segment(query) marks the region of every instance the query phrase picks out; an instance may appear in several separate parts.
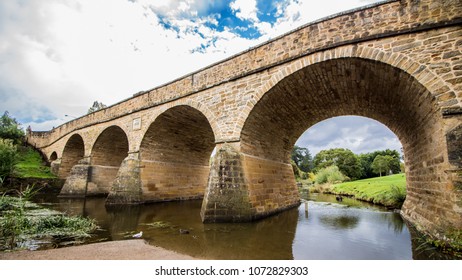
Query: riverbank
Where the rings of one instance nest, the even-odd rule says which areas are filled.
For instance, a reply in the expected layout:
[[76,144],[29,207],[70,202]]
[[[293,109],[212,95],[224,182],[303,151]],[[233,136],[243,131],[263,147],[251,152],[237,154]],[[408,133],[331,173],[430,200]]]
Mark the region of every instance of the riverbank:
[[182,254],[167,250],[162,248],[149,245],[143,240],[126,240],[122,241],[114,241],[90,244],[77,246],[46,250],[30,251],[26,250],[9,252],[0,252],[0,260],[194,260],[194,258],[187,255]]
[[360,200],[391,208],[400,209],[406,197],[406,181],[404,173],[386,176],[335,184],[326,184],[318,185],[309,190],[312,192],[318,192],[351,197]]

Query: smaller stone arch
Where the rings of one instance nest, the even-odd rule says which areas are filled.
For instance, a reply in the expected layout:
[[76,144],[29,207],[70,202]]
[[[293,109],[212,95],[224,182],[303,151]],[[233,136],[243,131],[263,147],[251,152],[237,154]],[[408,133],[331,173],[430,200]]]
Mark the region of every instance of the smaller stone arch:
[[49,160],[51,171],[53,174],[58,175],[59,173],[60,164],[60,160],[58,160],[58,155],[56,151],[53,151],[49,157]]
[[58,159],[58,156],[56,151],[53,151],[49,157],[49,161],[52,162]]
[[124,159],[128,156],[129,146],[129,141],[126,132],[118,126],[114,125],[106,128],[100,133],[91,149],[90,164],[91,165],[87,188],[87,195],[93,195],[108,194],[113,182]]
[[199,109],[183,104],[175,106],[169,106],[158,115],[149,127],[141,141],[139,153],[140,163],[143,167],[140,172],[142,185],[143,201],[160,201],[194,199],[203,197],[208,178],[210,157],[215,145],[215,135],[212,127],[207,117]]
[[68,140],[63,150],[61,160],[61,164],[59,170],[58,176],[63,179],[67,178],[73,166],[77,164],[80,160],[84,158],[85,152],[85,146],[83,138],[80,134],[73,134]]

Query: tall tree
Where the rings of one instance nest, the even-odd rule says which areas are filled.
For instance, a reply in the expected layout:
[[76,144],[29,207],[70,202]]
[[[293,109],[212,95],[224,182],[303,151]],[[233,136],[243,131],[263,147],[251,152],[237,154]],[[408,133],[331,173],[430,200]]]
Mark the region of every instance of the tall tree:
[[308,149],[295,145],[292,151],[291,158],[295,163],[298,167],[301,170],[305,172],[310,172],[313,168],[313,162],[312,157]]
[[374,160],[371,166],[374,172],[380,174],[380,178],[381,177],[383,172],[385,175],[391,171],[391,167],[394,160],[393,156],[387,155],[377,155]]
[[3,115],[3,116],[0,117],[0,138],[6,139],[10,139],[16,144],[20,143],[23,139],[25,135],[24,131],[20,128],[20,123],[16,121],[16,119],[10,116],[8,111],[5,111]]
[[102,103],[103,102],[94,101],[93,105],[88,109],[88,114],[92,113],[99,110],[106,108],[107,106]]
[[318,153],[314,158],[314,162],[315,170],[318,171],[326,167],[334,165],[338,167],[341,172],[348,177],[353,180],[361,178],[362,172],[362,167],[358,156],[355,155],[351,150],[342,148],[334,148],[336,149],[323,150]]

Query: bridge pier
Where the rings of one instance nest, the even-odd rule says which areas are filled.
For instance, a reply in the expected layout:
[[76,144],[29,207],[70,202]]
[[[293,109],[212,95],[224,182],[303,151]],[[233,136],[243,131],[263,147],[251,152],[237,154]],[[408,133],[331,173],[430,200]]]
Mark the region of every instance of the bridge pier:
[[123,160],[118,172],[106,201],[106,204],[135,204],[142,203],[142,188],[140,170],[140,165],[139,152],[131,153]]
[[85,197],[87,194],[87,188],[89,176],[91,170],[90,161],[90,157],[86,157],[80,160],[79,160],[77,164],[72,167],[69,175],[66,180],[64,185],[60,192],[59,197]]
[[298,191],[291,166],[288,164],[252,157],[239,152],[239,143],[221,144],[217,146],[217,151],[212,161],[208,182],[201,210],[201,217],[204,223],[219,222],[245,222],[260,219],[299,205],[300,200]]

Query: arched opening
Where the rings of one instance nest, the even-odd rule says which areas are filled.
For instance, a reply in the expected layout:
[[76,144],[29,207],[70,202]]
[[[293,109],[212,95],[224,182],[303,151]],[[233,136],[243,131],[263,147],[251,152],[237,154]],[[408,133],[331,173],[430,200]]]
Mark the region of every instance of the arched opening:
[[[381,62],[357,58],[341,58],[310,65],[286,77],[264,94],[248,116],[241,133],[241,149],[246,161],[252,161],[252,166],[263,166],[247,173],[249,182],[279,182],[282,186],[296,183],[287,175],[291,172],[290,157],[292,148],[299,137],[306,129],[323,120],[337,116],[354,115],[367,117],[379,121],[396,134],[402,144],[405,155],[408,193],[404,208],[411,208],[425,219],[432,220],[433,213],[425,209],[429,207],[439,208],[443,212],[441,200],[447,200],[439,190],[444,187],[445,173],[435,171],[444,168],[444,149],[435,149],[435,145],[443,145],[444,141],[441,118],[433,97],[427,89],[408,73]],[[282,187],[276,187],[274,183],[261,186],[251,183],[249,189],[250,193],[272,188],[272,192],[280,196],[285,192]],[[276,195],[267,199],[273,199],[283,203]],[[270,162],[274,167],[264,167],[266,162]],[[431,192],[421,191],[431,189]]]
[[162,114],[151,124],[142,141],[140,149],[140,158],[142,167],[141,172],[143,199],[147,201],[160,201],[194,199],[203,197],[208,178],[210,156],[215,146],[215,139],[213,131],[206,117],[198,110],[186,105],[182,105],[170,109]]
[[55,161],[58,157],[56,152],[52,152],[52,153],[49,158],[50,163],[51,162]]
[[63,179],[67,178],[73,166],[77,164],[79,160],[81,160],[84,156],[85,151],[84,142],[81,136],[77,134],[73,134],[67,142],[64,148],[61,160],[61,164],[59,170],[59,177]]
[[93,192],[102,193],[108,193],[115,178],[122,162],[128,156],[129,146],[128,139],[126,134],[119,126],[111,126],[103,131],[96,140],[91,153],[91,175],[89,179],[89,191],[94,188]]
[[[402,144],[394,133],[386,126],[372,119],[358,116],[342,116],[324,120],[314,125],[304,132],[297,141],[291,156],[292,164],[297,182],[305,191],[308,187],[313,191],[325,191],[329,188],[329,192],[335,193],[334,184],[348,181],[356,181],[355,187],[372,192],[376,185],[380,186],[381,194],[396,194],[393,198],[385,200],[377,197],[376,202],[391,207],[399,207],[405,193],[405,186],[404,165],[401,160]],[[374,188],[369,188],[370,181],[357,181],[356,180],[373,178]],[[342,193],[354,195],[354,191],[348,188],[346,192],[343,188]],[[392,181],[393,187],[389,185]],[[308,194],[304,191],[304,195]]]

